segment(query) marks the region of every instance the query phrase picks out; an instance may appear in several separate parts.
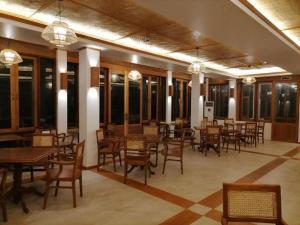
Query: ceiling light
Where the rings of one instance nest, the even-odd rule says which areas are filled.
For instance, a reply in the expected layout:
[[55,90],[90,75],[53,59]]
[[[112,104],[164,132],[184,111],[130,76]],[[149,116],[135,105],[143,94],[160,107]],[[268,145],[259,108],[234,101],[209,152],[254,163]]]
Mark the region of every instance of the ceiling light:
[[189,87],[192,87],[192,80],[190,80],[188,84]]
[[255,83],[256,81],[255,77],[247,77],[243,78],[242,82],[245,84],[249,85]]
[[196,48],[197,52],[197,59],[191,63],[189,67],[188,68],[188,72],[192,74],[197,74],[195,75],[202,73],[200,72],[204,72],[205,68],[205,66],[203,65],[199,59],[199,48]]
[[20,55],[15,51],[11,49],[3,49],[0,53],[0,61],[4,64],[8,65],[17,64],[23,62],[23,61]]
[[62,14],[61,4],[62,0],[58,0],[59,2],[59,20],[52,23],[46,27],[42,33],[42,38],[43,38],[51,43],[56,45],[58,47],[63,47],[75,43],[79,40],[78,39],[74,31],[69,27],[67,23],[61,21],[61,12]]
[[133,71],[130,71],[128,75],[129,79],[134,80],[138,80],[142,78],[142,76],[140,72],[136,70],[131,70]]

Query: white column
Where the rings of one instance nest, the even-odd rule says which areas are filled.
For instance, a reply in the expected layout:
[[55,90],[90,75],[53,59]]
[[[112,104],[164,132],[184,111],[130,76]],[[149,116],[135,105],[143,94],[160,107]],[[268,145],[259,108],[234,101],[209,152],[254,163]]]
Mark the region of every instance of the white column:
[[206,84],[205,97],[206,95],[206,102],[208,100],[209,92],[209,78],[205,78]]
[[228,118],[234,118],[232,119],[236,120],[236,105],[237,89],[237,85],[236,80],[229,80],[229,88],[234,88],[234,96],[233,98],[229,98],[228,114]]
[[[199,108],[200,106],[199,113],[199,122],[203,120],[204,114],[204,97],[202,96],[200,96],[199,101]],[[201,72],[199,76],[200,76],[199,80],[200,78],[200,84],[205,84],[204,83],[204,74],[202,73]],[[200,86],[200,94],[201,92],[201,85]]]
[[86,167],[96,165],[97,159],[97,151],[96,134],[96,130],[99,129],[99,88],[91,88],[90,85],[91,71],[90,67],[99,67],[100,57],[100,52],[97,50],[86,48],[79,51],[79,130],[80,132],[79,136],[81,141],[85,140],[85,148],[83,164]]
[[67,111],[67,91],[65,90],[60,90],[60,73],[66,73],[67,71],[67,51],[59,49],[57,49],[56,54],[56,78],[57,98],[57,132],[60,133],[67,133],[67,121],[68,123],[67,116],[68,112]]
[[171,122],[172,105],[172,96],[169,96],[169,86],[172,86],[172,71],[167,71],[167,78],[166,82],[167,80],[166,96],[166,122]]
[[191,127],[198,126],[200,125],[200,117],[204,118],[203,117],[203,110],[201,113],[201,103],[203,108],[203,98],[200,98],[200,75],[192,75],[192,80],[191,97]]

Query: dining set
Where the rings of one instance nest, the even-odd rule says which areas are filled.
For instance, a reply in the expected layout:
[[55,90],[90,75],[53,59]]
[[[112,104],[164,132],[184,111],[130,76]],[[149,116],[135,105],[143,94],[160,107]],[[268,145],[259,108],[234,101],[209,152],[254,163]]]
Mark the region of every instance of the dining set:
[[[51,188],[55,188],[55,197],[58,193],[58,188],[65,188],[72,189],[73,195],[73,206],[76,207],[76,191],[75,182],[79,180],[80,196],[82,196],[82,164],[85,141],[76,144],[74,134],[57,133],[56,129],[41,129],[37,128],[35,132],[27,136],[22,136],[17,134],[5,135],[0,136],[0,140],[12,142],[13,140],[17,144],[13,147],[4,147],[0,149],[0,205],[2,209],[3,217],[4,221],[7,221],[6,199],[11,198],[15,204],[20,203],[25,214],[29,212],[27,205],[23,197],[24,193],[32,192],[44,197],[43,209],[46,209],[49,192]],[[35,172],[39,171],[38,180],[44,181],[44,191],[39,191],[34,185],[35,179]],[[12,187],[8,189],[7,176],[11,171],[13,175]],[[30,173],[30,180],[25,182],[31,185],[24,185],[24,179],[21,177],[28,172]],[[60,182],[70,182],[70,186],[61,186]],[[6,136],[10,138],[5,139]]]

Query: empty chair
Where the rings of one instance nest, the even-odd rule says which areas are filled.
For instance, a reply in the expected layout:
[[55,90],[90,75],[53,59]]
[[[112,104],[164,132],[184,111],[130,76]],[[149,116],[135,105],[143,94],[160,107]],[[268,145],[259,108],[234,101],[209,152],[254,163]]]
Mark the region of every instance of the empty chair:
[[225,118],[224,121],[224,125],[227,124],[234,124],[234,119],[232,118]]
[[5,168],[1,168],[0,171],[1,180],[0,187],[0,203],[2,210],[3,221],[6,222],[7,220],[7,214],[6,199],[6,195],[8,190],[7,190],[6,186],[7,170]]
[[208,152],[209,148],[213,148],[215,150],[219,157],[220,157],[220,145],[221,139],[220,141],[221,135],[221,127],[219,126],[206,126],[206,131],[205,135],[206,137],[205,144],[206,142],[205,153],[205,157],[207,154],[207,150]]
[[278,225],[284,225],[285,223],[282,218],[281,205],[281,191],[279,185],[270,185],[248,184],[229,184],[225,183],[223,186],[223,215],[221,221],[223,225],[227,225],[231,222],[247,222],[268,223],[272,223]]
[[[146,136],[156,136],[159,140],[160,138],[159,131],[159,127],[157,126],[149,125],[151,126],[143,126],[143,134]],[[155,162],[154,166],[156,167],[158,162],[158,151],[159,143],[157,142],[150,142],[152,143],[148,143],[148,149],[151,151],[149,152],[155,154]]]
[[265,121],[262,119],[261,118],[258,122],[257,127],[257,135],[256,133],[257,137],[257,141],[259,144],[259,139],[261,138],[263,144],[264,142],[264,135]]
[[247,122],[245,126],[245,130],[243,134],[242,135],[242,136],[245,140],[245,146],[248,142],[248,144],[254,144],[256,148],[257,142],[256,136],[257,128],[257,124],[252,122]]
[[[76,181],[79,180],[80,193],[80,197],[84,196],[83,195],[82,184],[82,168],[84,149],[85,145],[85,140],[76,145],[76,149],[74,159],[73,161],[54,160],[50,160],[49,163],[53,163],[59,167],[50,168],[48,165],[46,176],[43,178],[46,182],[44,201],[43,209],[45,209],[47,205],[47,201],[50,189],[55,187],[55,196],[57,196],[59,188],[72,189],[73,201],[73,207],[76,208]],[[71,183],[71,186],[60,186],[60,182],[66,183],[67,182]],[[52,182],[56,182],[56,186],[51,186]]]

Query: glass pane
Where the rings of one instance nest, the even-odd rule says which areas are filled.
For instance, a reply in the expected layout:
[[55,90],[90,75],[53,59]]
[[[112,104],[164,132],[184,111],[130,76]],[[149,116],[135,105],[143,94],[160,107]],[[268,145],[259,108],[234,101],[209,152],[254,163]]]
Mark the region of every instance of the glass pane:
[[228,116],[228,112],[229,96],[229,86],[227,85],[220,85],[220,90],[219,107],[219,113],[218,117],[221,118],[227,118]]
[[173,122],[177,117],[180,117],[180,86],[180,81],[176,81],[176,79],[172,79],[173,87],[174,91],[173,89],[172,104],[172,118]]
[[120,74],[112,74],[111,79],[111,122],[114,124],[123,124],[124,122],[124,75]]
[[188,87],[188,118],[190,121],[191,115],[191,87]]
[[140,80],[136,81],[132,80],[129,80],[129,123],[140,123]]
[[41,58],[40,61],[40,121],[39,123],[41,127],[46,128],[55,127],[56,120],[55,111],[56,96],[55,93],[55,74],[54,67],[55,69],[55,64],[53,59]]
[[296,110],[297,102],[297,84],[295,83],[278,83],[280,84],[276,84],[276,119],[275,117],[276,122],[287,122],[292,123],[296,122],[296,114],[297,108]]
[[219,94],[219,86],[215,85],[210,85],[209,87],[210,91],[210,95],[211,99],[210,100],[214,102],[214,117],[218,117],[217,116],[219,113],[218,109],[219,110],[218,104],[219,102],[218,98]]
[[99,113],[100,119],[99,117],[100,123],[104,123],[105,113],[105,81],[108,75],[108,69],[106,68],[102,68],[101,66],[100,70],[99,81],[100,82],[99,93],[100,96],[99,97],[100,102],[99,106],[100,106]]
[[271,112],[272,94],[272,83],[262,83],[260,84],[259,85],[259,102],[258,106],[259,110],[258,116],[260,119],[271,120]]
[[67,102],[68,106],[68,127],[78,127],[78,64],[76,63],[69,63],[67,64],[68,82],[68,89],[67,94],[68,92],[68,98]]
[[0,110],[0,128],[10,128],[11,126],[11,111],[10,92],[10,68],[0,63],[0,103],[1,101]]
[[166,79],[165,77],[161,77],[160,80],[161,81],[160,84],[160,95],[161,93],[160,100],[161,106],[160,121],[165,121],[166,117]]
[[147,76],[143,76],[142,84],[143,88],[143,101],[142,105],[143,111],[143,120],[148,120],[148,84],[149,80]]
[[187,101],[186,103],[187,91],[187,83],[185,80],[183,83],[183,117],[185,118],[187,116],[186,107]]
[[242,115],[243,119],[253,119],[254,117],[254,96],[255,90],[254,92],[255,86],[253,85],[249,85],[243,84],[242,89]]
[[157,118],[157,85],[158,87],[157,83],[157,79],[156,77],[152,77],[151,80],[151,118],[152,120],[156,120]]
[[19,74],[18,72],[19,78],[19,127],[33,127],[34,116],[33,111],[34,104],[33,103],[33,82],[34,66],[34,62],[32,59],[28,59],[24,58],[22,63],[19,64]]

